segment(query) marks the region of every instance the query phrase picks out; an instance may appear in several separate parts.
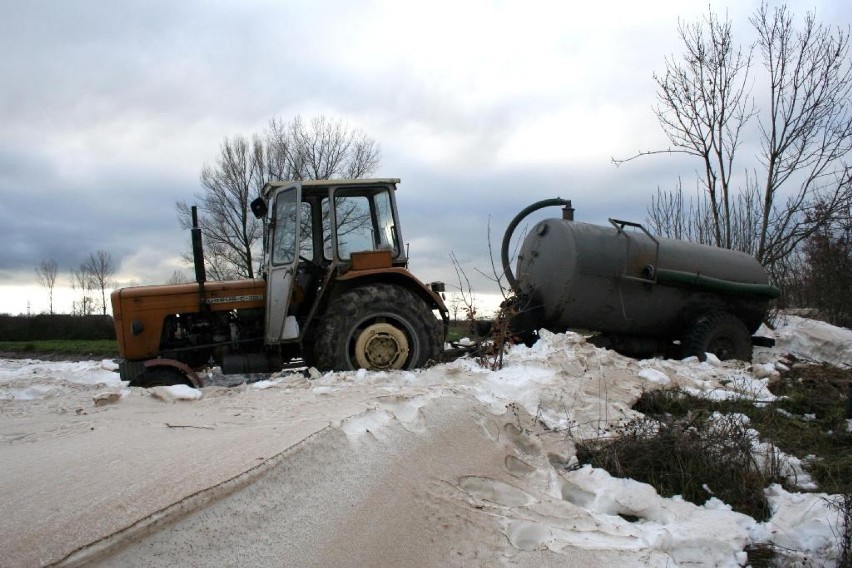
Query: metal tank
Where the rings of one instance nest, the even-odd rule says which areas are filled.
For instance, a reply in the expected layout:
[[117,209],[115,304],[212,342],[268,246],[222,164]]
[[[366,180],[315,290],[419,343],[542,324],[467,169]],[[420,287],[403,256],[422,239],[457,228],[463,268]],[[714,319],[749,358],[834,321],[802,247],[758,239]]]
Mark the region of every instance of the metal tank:
[[[595,342],[636,356],[664,349],[674,341],[681,340],[681,355],[704,356],[704,352],[715,352],[723,358],[750,358],[752,337],[765,316],[769,300],[778,295],[758,260],[741,252],[654,236],[638,223],[611,219],[609,227],[574,221],[570,200],[552,199],[533,204],[519,213],[507,229],[501,252],[505,272],[515,294],[513,330],[527,339],[539,328],[560,332],[570,328],[601,332]],[[519,250],[515,274],[509,267],[508,246],[513,232],[522,219],[536,210],[553,205],[563,205],[563,217],[543,220],[531,228]]]

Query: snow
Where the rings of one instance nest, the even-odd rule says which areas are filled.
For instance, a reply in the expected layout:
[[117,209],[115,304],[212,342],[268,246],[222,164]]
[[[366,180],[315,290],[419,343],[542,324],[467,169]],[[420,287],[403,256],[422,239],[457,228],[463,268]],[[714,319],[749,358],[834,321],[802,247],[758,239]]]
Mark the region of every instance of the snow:
[[669,385],[671,381],[669,377],[665,373],[653,368],[647,368],[649,369],[644,369],[638,373],[639,377],[649,381],[655,383],[662,385]]
[[77,390],[82,386],[121,386],[121,381],[116,371],[118,365],[109,360],[72,362],[48,362],[30,359],[0,359],[0,400],[33,400],[58,396]]
[[187,401],[200,400],[203,395],[202,391],[186,385],[172,385],[170,386],[159,386],[147,389],[154,397],[166,402]]
[[763,326],[756,334],[775,338],[777,348],[792,354],[801,359],[817,362],[823,362],[844,367],[852,366],[852,330],[844,328],[839,328],[824,322],[808,319],[793,315],[782,314],[778,316],[774,331]]
[[[771,332],[779,344],[774,349],[755,348],[755,363],[654,359],[638,361],[589,345],[581,335],[542,333],[533,347],[515,346],[506,353],[504,369],[490,372],[468,358],[412,372],[282,373],[239,387],[127,389],[110,361],[72,363],[0,359],[0,462],[13,465],[0,471],[0,497],[11,511],[0,523],[0,565],[46,564],[79,554],[113,554],[111,565],[213,563],[264,564],[259,559],[287,554],[294,564],[399,564],[404,554],[425,564],[590,565],[745,565],[748,544],[770,544],[785,550],[790,563],[834,565],[840,514],[829,505],[833,496],[817,493],[791,493],[776,485],[766,489],[773,516],[763,523],[735,511],[710,493],[702,506],[658,495],[651,486],[586,465],[577,469],[573,443],[590,437],[613,436],[618,424],[642,416],[630,407],[643,390],[677,387],[695,395],[716,399],[740,398],[759,403],[774,400],[767,383],[790,364],[787,352],[801,359],[849,365],[852,332],[790,315]],[[782,455],[752,431],[756,452],[769,462],[786,464],[786,474],[806,490],[818,489],[795,457]],[[732,422],[748,429],[745,415],[713,416],[721,428]],[[171,518],[166,529],[129,534],[127,527],[159,527]],[[182,484],[162,484],[177,475]]]

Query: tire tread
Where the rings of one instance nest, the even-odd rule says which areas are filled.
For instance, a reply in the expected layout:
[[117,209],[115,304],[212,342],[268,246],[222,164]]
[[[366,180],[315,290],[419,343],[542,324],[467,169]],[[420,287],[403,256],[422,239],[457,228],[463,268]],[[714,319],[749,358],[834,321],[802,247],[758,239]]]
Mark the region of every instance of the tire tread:
[[405,288],[390,284],[376,283],[353,288],[345,292],[330,302],[319,324],[314,343],[311,349],[316,368],[323,371],[334,370],[349,370],[354,368],[348,356],[349,337],[341,337],[351,324],[366,317],[371,313],[392,312],[399,313],[411,324],[421,343],[417,360],[411,362],[406,368],[422,367],[431,361],[437,361],[443,348],[443,337],[440,324],[424,301]]

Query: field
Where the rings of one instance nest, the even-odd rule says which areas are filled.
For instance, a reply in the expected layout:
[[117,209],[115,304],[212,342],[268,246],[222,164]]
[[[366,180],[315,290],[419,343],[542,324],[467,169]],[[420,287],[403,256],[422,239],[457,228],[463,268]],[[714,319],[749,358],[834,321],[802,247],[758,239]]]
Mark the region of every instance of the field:
[[0,341],[0,357],[13,358],[36,358],[46,360],[77,360],[111,358],[118,357],[118,349],[116,340],[35,340],[33,341]]

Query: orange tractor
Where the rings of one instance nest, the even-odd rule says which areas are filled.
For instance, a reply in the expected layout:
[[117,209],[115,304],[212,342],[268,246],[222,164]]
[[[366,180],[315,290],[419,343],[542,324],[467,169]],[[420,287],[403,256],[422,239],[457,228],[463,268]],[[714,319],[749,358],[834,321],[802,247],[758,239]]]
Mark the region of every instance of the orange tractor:
[[119,373],[134,386],[185,384],[203,386],[197,370],[216,363],[226,373],[274,372],[289,364],[303,364],[325,370],[375,369],[386,370],[418,368],[441,358],[448,325],[448,311],[442,299],[443,283],[424,284],[406,269],[408,262],[395,202],[396,179],[273,182],[266,185],[251,206],[253,214],[264,221],[262,279],[206,282],[200,231],[194,209],[192,236],[196,278],[194,283],[123,288],[113,292],[111,298],[120,354]]

